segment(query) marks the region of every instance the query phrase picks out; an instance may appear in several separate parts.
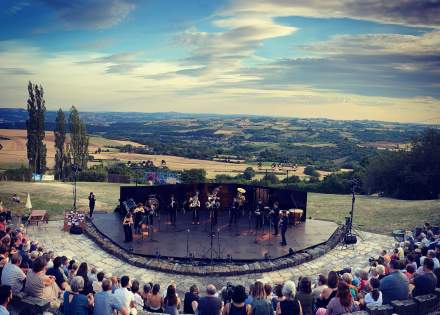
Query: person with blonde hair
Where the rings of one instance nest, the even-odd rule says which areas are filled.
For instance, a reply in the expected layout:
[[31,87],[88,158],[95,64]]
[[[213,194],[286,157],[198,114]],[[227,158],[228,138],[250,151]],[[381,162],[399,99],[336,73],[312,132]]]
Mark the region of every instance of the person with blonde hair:
[[256,281],[253,288],[252,295],[252,315],[273,315],[274,310],[273,309],[271,301],[267,300],[266,298],[266,294],[264,288],[264,284],[260,281]]
[[277,304],[276,315],[301,315],[303,314],[300,302],[296,298],[296,287],[294,282],[289,280],[284,283],[282,290],[283,295],[285,299]]

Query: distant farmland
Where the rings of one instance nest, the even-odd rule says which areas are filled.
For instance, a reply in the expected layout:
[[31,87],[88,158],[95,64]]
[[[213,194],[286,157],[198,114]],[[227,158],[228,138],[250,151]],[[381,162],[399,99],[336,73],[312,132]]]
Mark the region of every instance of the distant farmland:
[[[225,174],[234,176],[240,174],[248,167],[253,167],[258,173],[256,178],[264,176],[264,170],[258,170],[256,165],[243,163],[239,164],[207,160],[194,159],[175,156],[161,155],[151,155],[131,153],[123,153],[113,149],[109,152],[94,153],[100,148],[105,149],[108,147],[119,147],[129,144],[133,146],[141,146],[141,144],[131,141],[115,140],[91,136],[90,141],[89,152],[97,160],[101,160],[106,164],[121,162],[151,160],[156,165],[160,165],[162,160],[166,160],[166,166],[172,170],[186,170],[196,168],[200,168],[205,169],[209,178],[213,178],[219,174]],[[3,147],[0,151],[0,168],[10,168],[22,165],[27,165],[26,144],[26,131],[13,129],[0,129],[0,143]],[[54,142],[54,136],[53,132],[46,132],[45,141],[47,149],[47,164],[49,168],[53,168],[55,155]],[[289,170],[289,176],[295,175],[300,177],[304,177],[304,166],[298,166],[295,170],[291,168],[284,168],[275,172],[282,180],[286,175],[286,171]],[[270,163],[265,163],[262,168],[271,170]],[[322,178],[330,172],[319,171]]]

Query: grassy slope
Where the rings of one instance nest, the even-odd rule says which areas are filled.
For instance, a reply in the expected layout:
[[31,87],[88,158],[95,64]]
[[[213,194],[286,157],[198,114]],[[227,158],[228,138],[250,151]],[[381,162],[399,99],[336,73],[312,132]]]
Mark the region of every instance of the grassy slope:
[[[356,196],[354,223],[360,225],[360,229],[381,233],[389,233],[394,229],[410,227],[423,224],[426,220],[440,226],[440,200],[409,201],[365,196]],[[34,183],[12,182],[0,182],[0,197],[7,206],[11,206],[10,198],[13,193],[18,193],[23,202],[19,206],[13,205],[15,210],[23,210],[26,200],[27,192],[31,192],[31,198],[34,209],[49,209],[52,218],[61,218],[64,209],[69,209],[72,204],[72,183]],[[351,208],[351,195],[337,195],[308,193],[308,216],[314,218],[334,221],[340,223],[344,221],[344,217],[348,215]],[[88,202],[87,197],[89,192],[93,191],[97,197],[97,209],[113,210],[118,203],[119,193],[119,184],[103,183],[90,183],[80,182],[77,187],[78,193],[78,204],[80,208],[87,209]]]

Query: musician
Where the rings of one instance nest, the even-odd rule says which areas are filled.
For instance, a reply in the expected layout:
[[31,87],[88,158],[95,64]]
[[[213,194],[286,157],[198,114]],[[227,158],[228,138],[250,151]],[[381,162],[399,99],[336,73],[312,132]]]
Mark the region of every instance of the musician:
[[272,222],[274,226],[274,231],[273,235],[278,235],[279,230],[280,212],[279,208],[279,204],[276,200],[276,202],[274,202],[271,212],[272,218]]
[[145,214],[144,206],[142,203],[138,203],[136,208],[135,208],[133,212],[134,222],[134,226],[135,234],[139,234],[140,232],[140,225],[143,218]]
[[176,226],[176,220],[178,204],[176,199],[175,198],[173,193],[170,198],[170,201],[168,207],[169,215],[171,224],[174,226]]
[[200,219],[199,215],[200,207],[199,193],[200,192],[196,191],[194,196],[190,197],[188,202],[189,206],[189,208],[192,212],[192,222],[193,226],[195,224],[199,225],[200,223]]
[[210,218],[211,222],[213,225],[217,225],[218,219],[218,211],[220,207],[220,198],[218,195],[219,189],[217,186],[212,192],[212,193],[208,195],[208,200],[206,203],[206,207],[209,211]]
[[93,212],[95,207],[96,197],[93,192],[90,192],[89,197],[88,195],[89,203],[89,217],[92,218]]
[[255,229],[258,230],[262,228],[263,224],[263,204],[261,200],[259,200],[257,204],[256,208],[254,212],[256,220],[256,225]]
[[232,224],[233,221],[235,225],[237,225],[242,211],[243,211],[245,202],[246,201],[245,194],[244,196],[245,190],[242,188],[237,188],[237,193],[233,200],[232,206],[230,212],[229,225],[231,228]]
[[287,211],[283,210],[285,211],[280,211],[280,228],[282,240],[280,244],[282,245],[280,246],[286,246],[287,244],[285,235],[287,231],[288,225],[288,220],[289,220]]
[[125,217],[123,221],[123,225],[125,238],[124,242],[131,242],[133,239],[132,229],[133,223],[133,219],[131,213],[128,213]]
[[152,226],[154,224],[153,219],[157,214],[156,210],[157,210],[158,203],[157,199],[153,197],[149,197],[149,198],[146,203],[146,207],[144,207],[145,212],[146,216],[146,222],[142,222],[145,223],[147,223],[147,225],[151,225]]

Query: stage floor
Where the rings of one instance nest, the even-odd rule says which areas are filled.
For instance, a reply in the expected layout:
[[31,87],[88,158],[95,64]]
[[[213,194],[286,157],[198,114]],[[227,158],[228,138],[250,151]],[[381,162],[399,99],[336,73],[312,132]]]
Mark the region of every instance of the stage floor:
[[219,225],[214,229],[215,235],[212,240],[212,251],[211,249],[210,226],[208,218],[202,215],[200,225],[191,225],[191,214],[178,214],[177,219],[177,227],[170,225],[167,218],[162,217],[161,222],[155,217],[153,238],[141,239],[141,235],[135,235],[132,243],[124,243],[124,234],[120,216],[115,213],[103,213],[95,212],[92,221],[96,228],[114,243],[123,249],[137,255],[155,257],[158,253],[162,257],[168,257],[184,259],[191,253],[195,259],[211,259],[211,252],[214,259],[226,260],[229,254],[234,261],[249,261],[264,260],[267,253],[273,259],[289,254],[289,248],[298,251],[321,244],[327,241],[338,227],[336,223],[309,219],[304,223],[294,226],[290,226],[286,234],[287,246],[280,246],[281,236],[273,236],[268,227],[255,233],[254,224],[255,223],[243,218],[237,227],[229,228],[227,212],[219,215]]

